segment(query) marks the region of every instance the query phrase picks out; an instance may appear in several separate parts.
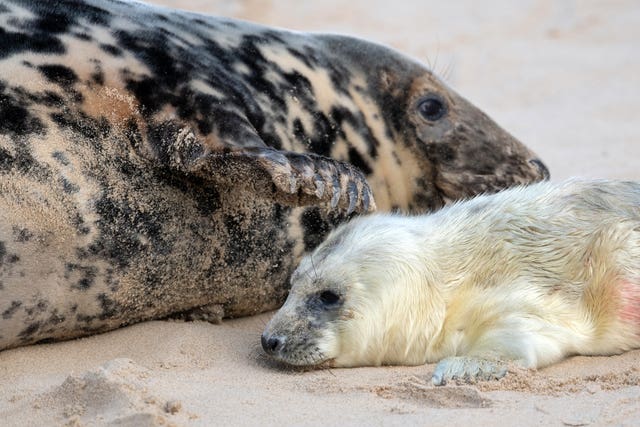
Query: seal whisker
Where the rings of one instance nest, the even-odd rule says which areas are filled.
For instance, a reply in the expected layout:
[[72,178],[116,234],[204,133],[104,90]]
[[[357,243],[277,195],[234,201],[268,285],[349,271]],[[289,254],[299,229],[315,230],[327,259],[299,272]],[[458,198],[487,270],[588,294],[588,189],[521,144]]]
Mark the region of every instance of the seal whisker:
[[312,268],[314,275],[313,280],[318,280],[319,276],[316,268],[315,265],[313,257],[314,254],[312,252],[309,256],[310,261],[312,266]]
[[450,81],[452,75],[455,68],[454,58],[450,58],[443,72],[440,76],[444,81]]

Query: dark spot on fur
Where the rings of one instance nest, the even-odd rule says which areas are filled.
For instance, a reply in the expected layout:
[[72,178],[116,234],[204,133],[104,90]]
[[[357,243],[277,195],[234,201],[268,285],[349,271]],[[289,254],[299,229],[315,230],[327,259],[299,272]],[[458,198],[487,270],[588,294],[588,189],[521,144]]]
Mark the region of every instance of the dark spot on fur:
[[312,85],[308,78],[297,71],[291,71],[293,72],[283,73],[282,76],[286,83],[284,89],[296,98],[297,102],[301,103],[306,109],[311,111],[317,107]]
[[62,97],[55,93],[51,91],[46,91],[39,93],[31,93],[27,95],[29,99],[34,103],[50,107],[59,107],[63,105],[64,101]]
[[310,47],[306,46],[304,53],[296,49],[289,47],[287,48],[287,52],[296,58],[301,61],[308,67],[312,70],[314,70],[319,62],[316,53]]
[[151,71],[151,76],[135,79],[128,79],[127,85],[150,113],[157,111],[166,101],[177,100],[175,91],[179,84],[189,80],[189,76],[193,69],[193,64],[199,62],[194,59],[190,60],[195,55],[171,42],[171,38],[161,31],[140,30],[135,32],[117,31],[114,34],[121,48],[130,52],[139,58]]
[[105,75],[103,69],[101,60],[97,59],[92,59],[91,61],[94,65],[94,70],[90,75],[90,79],[89,84],[93,83],[101,86],[104,85],[105,79]]
[[224,140],[230,141],[234,146],[251,146],[262,145],[263,142],[255,132],[254,126],[249,123],[245,118],[232,111],[222,108],[215,108],[211,110],[211,116],[216,124],[217,132],[220,137]]
[[292,132],[295,138],[301,142],[305,144],[309,144],[309,138],[306,134],[304,127],[300,119],[296,118],[292,123],[293,127]]
[[71,279],[72,275],[80,274],[80,279],[71,287],[73,288],[83,290],[89,289],[94,283],[98,271],[96,267],[92,266],[83,266],[78,264],[72,263],[67,263],[65,267],[65,279]]
[[338,126],[333,122],[322,112],[317,112],[313,115],[314,131],[309,148],[314,153],[329,157],[331,154],[331,149],[337,138],[337,130]]
[[60,163],[61,165],[68,166],[70,163],[65,153],[60,151],[56,151],[52,153],[52,157]]
[[7,171],[14,171],[16,170],[29,175],[43,182],[49,181],[51,173],[48,167],[37,162],[31,154],[29,147],[22,145],[15,145],[15,155],[13,155],[3,148],[0,147],[0,170]]
[[373,134],[361,112],[353,112],[344,107],[336,106],[331,108],[330,119],[334,123],[339,134],[343,139],[347,139],[342,129],[344,123],[348,123],[355,129],[356,129],[367,145],[368,153],[372,159],[376,159],[377,155],[377,147],[380,143]]
[[80,289],[87,289],[91,287],[93,283],[93,278],[89,277],[86,277],[82,279],[77,283],[76,287]]
[[105,80],[105,76],[103,70],[99,69],[91,73],[90,77],[92,82],[97,84],[101,86],[104,85]]
[[10,32],[0,27],[0,59],[18,53],[25,51],[37,53],[55,54],[58,55],[64,54],[66,50],[64,46],[58,38],[41,32],[30,33]]
[[202,183],[194,188],[194,196],[197,207],[201,215],[205,216],[209,216],[213,214],[222,207],[219,193],[215,187]]
[[[415,180],[414,202],[409,206],[409,210],[419,213],[426,211],[434,211],[444,206],[444,202],[442,196],[434,185],[432,181],[426,179],[422,177]],[[401,212],[398,206],[394,207],[395,211]]]
[[39,16],[36,21],[35,28],[39,31],[47,33],[63,33],[67,32],[70,25],[71,21],[67,15],[62,14],[53,12],[49,13],[44,12],[41,16]]
[[66,66],[58,64],[47,64],[38,66],[39,71],[43,74],[45,78],[51,82],[59,85],[65,88],[69,88],[78,81],[78,77],[74,71],[70,68]]
[[[77,314],[76,317],[77,322],[82,323],[86,323],[88,324],[94,321],[97,317],[98,316],[91,315]],[[84,329],[88,332],[92,331],[92,328],[88,327],[84,327],[83,329]]]
[[441,162],[448,163],[454,162],[456,158],[456,154],[452,147],[448,144],[434,144],[434,148],[432,152],[436,155]]
[[161,109],[162,107],[170,97],[166,92],[164,92],[158,82],[154,79],[147,77],[140,79],[127,79],[126,84],[126,88],[133,93],[144,108],[142,112],[145,116],[149,116]]
[[229,265],[242,265],[246,263],[247,259],[250,255],[251,235],[251,231],[246,229],[243,230],[243,224],[246,228],[246,221],[243,213],[237,216],[226,215],[224,221],[225,228],[229,235],[227,253],[225,257],[225,262]]
[[15,226],[13,226],[12,229],[15,241],[20,243],[24,243],[30,241],[33,236],[33,233],[28,229]]
[[113,56],[122,56],[122,50],[116,46],[108,44],[100,44],[100,48],[107,53]]
[[[61,29],[64,23],[65,29],[59,32],[67,32],[72,25],[80,25],[88,23],[94,25],[107,26],[110,21],[111,13],[103,8],[91,5],[83,1],[75,0],[55,0],[55,13],[50,12],[52,8],[50,3],[46,1],[42,2],[23,2],[22,6],[31,10],[36,17],[36,22],[40,21],[42,26],[48,26],[55,29]],[[28,20],[23,27],[27,28],[33,28],[34,22]],[[61,22],[58,17],[65,17]]]
[[359,169],[366,175],[370,175],[373,171],[369,165],[362,157],[358,151],[354,147],[350,147],[348,153],[348,161],[353,165]]
[[93,37],[85,32],[76,32],[72,35],[76,38],[80,40],[89,42],[93,40]]
[[15,300],[11,302],[11,304],[2,314],[3,319],[10,319],[17,310],[22,306],[22,302]]
[[32,323],[24,329],[18,334],[18,337],[24,341],[28,341],[40,328],[42,326],[42,322],[38,321]]
[[0,264],[4,263],[5,262],[11,264],[15,263],[20,260],[19,256],[16,254],[9,254],[7,250],[5,242],[1,241],[0,242]]
[[41,134],[44,130],[44,126],[38,118],[33,116],[23,103],[18,100],[15,96],[8,93],[5,85],[0,82],[0,118],[0,134],[12,134],[18,136],[22,136],[33,133]]
[[106,294],[102,293],[97,296],[102,311],[99,316],[98,316],[100,320],[103,320],[114,317],[117,313],[118,309],[118,304]]
[[91,117],[80,111],[72,112],[67,111],[62,113],[51,113],[51,119],[62,128],[67,128],[76,132],[91,140],[95,140],[100,137],[104,138],[110,133],[111,127],[110,123],[104,117],[97,119]]
[[44,312],[47,308],[49,304],[46,300],[41,299],[40,298],[35,305],[29,307],[25,307],[25,312],[30,318],[34,318],[34,317],[39,315]]
[[80,187],[77,185],[70,182],[66,179],[65,178],[61,178],[62,185],[63,189],[64,192],[68,194],[72,194],[76,193],[80,191]]
[[323,241],[326,236],[335,226],[326,215],[322,215],[320,208],[316,207],[312,207],[304,210],[301,216],[301,222],[304,232],[303,242],[304,240],[305,251],[311,251]]

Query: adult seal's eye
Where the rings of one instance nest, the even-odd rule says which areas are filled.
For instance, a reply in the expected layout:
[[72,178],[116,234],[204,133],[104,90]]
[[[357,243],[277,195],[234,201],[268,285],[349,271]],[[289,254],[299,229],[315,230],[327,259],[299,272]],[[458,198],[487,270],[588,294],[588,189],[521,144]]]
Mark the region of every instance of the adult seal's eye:
[[333,305],[339,302],[340,298],[335,292],[327,290],[325,290],[320,293],[319,297],[321,302],[326,305]]
[[418,111],[423,118],[430,121],[435,121],[445,116],[447,112],[446,107],[444,103],[440,98],[434,96],[430,96],[423,99],[419,102],[417,107]]

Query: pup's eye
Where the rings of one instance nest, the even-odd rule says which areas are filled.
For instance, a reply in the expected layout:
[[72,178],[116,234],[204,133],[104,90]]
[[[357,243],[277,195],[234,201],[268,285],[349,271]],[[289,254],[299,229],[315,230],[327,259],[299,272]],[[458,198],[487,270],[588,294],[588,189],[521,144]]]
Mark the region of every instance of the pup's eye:
[[418,111],[423,118],[430,121],[435,121],[445,116],[447,112],[447,109],[443,101],[438,97],[434,95],[426,97],[419,102],[417,106]]
[[326,305],[331,305],[335,304],[340,300],[340,296],[338,295],[334,292],[329,290],[325,290],[320,293],[319,297],[322,303]]

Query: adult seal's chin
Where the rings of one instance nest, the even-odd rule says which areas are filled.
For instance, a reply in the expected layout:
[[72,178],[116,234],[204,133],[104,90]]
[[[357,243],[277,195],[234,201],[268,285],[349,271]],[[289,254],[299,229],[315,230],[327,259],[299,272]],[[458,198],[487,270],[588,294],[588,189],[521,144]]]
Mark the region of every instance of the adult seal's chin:
[[542,178],[537,181],[547,180],[550,179],[550,173],[548,169],[544,163],[540,160],[540,159],[537,158],[529,160],[529,163],[534,166],[538,170],[539,174]]

